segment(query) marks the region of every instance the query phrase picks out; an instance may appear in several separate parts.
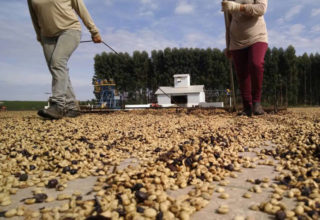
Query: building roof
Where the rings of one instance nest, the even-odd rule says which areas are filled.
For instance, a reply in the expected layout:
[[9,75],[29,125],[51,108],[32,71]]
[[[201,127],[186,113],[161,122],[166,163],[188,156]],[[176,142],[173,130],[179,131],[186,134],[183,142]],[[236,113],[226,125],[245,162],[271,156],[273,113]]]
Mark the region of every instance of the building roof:
[[184,94],[197,93],[204,92],[204,85],[192,85],[194,86],[184,87],[177,87],[179,88],[171,87],[159,87],[159,88],[155,93],[156,95],[160,95],[166,93],[167,95],[174,94]]
[[190,77],[190,75],[188,74],[176,74],[172,76],[175,78],[178,77]]

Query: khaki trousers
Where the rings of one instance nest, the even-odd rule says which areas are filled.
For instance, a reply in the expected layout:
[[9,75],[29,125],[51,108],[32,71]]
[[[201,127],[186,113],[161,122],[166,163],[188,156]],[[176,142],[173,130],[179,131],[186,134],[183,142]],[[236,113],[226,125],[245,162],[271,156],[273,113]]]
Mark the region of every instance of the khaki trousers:
[[69,29],[62,32],[59,36],[55,37],[42,37],[42,44],[44,53],[47,63],[49,69],[52,76],[52,95],[49,100],[50,104],[55,105],[64,110],[76,110],[79,108],[76,99],[75,94],[72,87],[69,75],[69,70],[67,65],[68,61],[72,54],[78,46],[80,42],[81,35],[81,31]]

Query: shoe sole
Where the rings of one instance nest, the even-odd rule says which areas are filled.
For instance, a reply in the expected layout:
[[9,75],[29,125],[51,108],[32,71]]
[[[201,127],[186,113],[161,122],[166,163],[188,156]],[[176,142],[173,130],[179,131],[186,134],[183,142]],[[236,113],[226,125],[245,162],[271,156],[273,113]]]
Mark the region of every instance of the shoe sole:
[[45,111],[41,110],[39,110],[38,113],[38,115],[44,118],[53,120],[57,120],[63,118],[61,117],[56,117],[46,113]]
[[69,115],[65,115],[65,117],[71,118],[75,118],[79,116],[80,116],[80,114],[78,115],[71,115],[73,116]]
[[243,116],[252,117],[252,113],[248,113],[250,114],[244,112],[240,112],[236,114],[238,115],[236,116]]
[[43,110],[39,110],[37,114],[41,117],[48,119],[51,119],[51,116],[47,115]]
[[78,110],[69,110],[68,112],[68,109],[64,115],[64,117],[74,118],[80,116],[81,114],[82,113]]

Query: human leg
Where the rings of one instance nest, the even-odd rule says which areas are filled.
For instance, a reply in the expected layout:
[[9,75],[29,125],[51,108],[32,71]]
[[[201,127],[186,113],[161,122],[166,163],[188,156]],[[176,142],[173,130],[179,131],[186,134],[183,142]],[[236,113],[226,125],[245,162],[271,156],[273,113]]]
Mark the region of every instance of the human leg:
[[259,42],[254,44],[249,48],[249,73],[250,71],[252,81],[251,82],[252,91],[253,113],[257,115],[260,115],[264,113],[264,112],[260,103],[261,103],[262,88],[263,79],[264,67],[264,60],[265,54],[268,48],[268,43]]
[[71,55],[77,47],[79,45],[81,32],[76,30],[66,30],[60,34],[60,36],[52,38],[43,37],[42,41],[45,57],[50,71],[52,75],[52,95],[50,98],[50,102],[53,107],[47,110],[43,110],[38,114],[45,117],[46,115],[53,116],[50,118],[61,118],[65,108],[69,108],[74,109],[76,105],[76,101],[74,93],[71,84],[68,71],[67,63]]
[[66,117],[76,117],[80,115],[80,109],[77,102],[76,101],[75,95],[73,90],[70,78],[69,76],[67,91],[66,97],[65,114]]
[[66,104],[65,109],[68,110],[77,110],[79,109],[78,105],[76,101],[76,97],[71,83],[70,77],[68,77],[68,81],[66,97]]
[[[54,51],[56,46],[57,40],[58,37],[42,37],[42,45],[45,58],[48,68],[52,76],[52,70],[51,72],[50,66],[52,55]],[[49,99],[50,106],[54,105],[54,103],[52,101],[52,97],[53,99],[52,95]],[[54,81],[52,77],[52,81],[51,86],[52,86],[51,91],[51,96],[52,94],[52,89],[54,86],[55,81]]]
[[75,50],[78,46],[80,42],[80,38],[81,32],[76,30],[67,30],[62,32],[58,38],[55,48],[52,54],[51,59],[49,63],[49,68],[53,78],[52,91],[52,99],[51,97],[52,102],[57,103],[58,106],[64,109],[67,101],[70,103],[72,99],[75,103],[75,96],[70,82],[69,75],[69,70],[67,66],[68,61],[70,57]]
[[[45,118],[52,119],[57,119],[62,118],[63,114],[63,109],[59,107],[58,106],[55,102],[55,96],[54,98],[53,88],[55,87],[56,81],[56,79],[55,81],[53,76],[52,78],[52,95],[49,99],[50,107],[47,109],[42,109],[38,111],[38,115]],[[56,47],[58,37],[42,37],[42,44],[45,58],[50,72],[52,77],[54,73],[52,72],[51,67],[50,68],[52,56]]]
[[251,75],[249,74],[248,65],[248,50],[247,48],[245,49],[237,50],[230,52],[232,53],[232,57],[235,67],[238,79],[238,83],[240,88],[243,104],[244,111],[247,115],[251,115],[252,102],[251,85]]

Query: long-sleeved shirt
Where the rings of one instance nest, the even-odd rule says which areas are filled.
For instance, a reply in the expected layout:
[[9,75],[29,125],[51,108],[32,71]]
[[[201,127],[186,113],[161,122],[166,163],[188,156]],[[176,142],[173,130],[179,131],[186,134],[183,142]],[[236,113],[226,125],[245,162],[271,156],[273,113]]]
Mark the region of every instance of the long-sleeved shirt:
[[83,1],[84,0],[28,0],[28,5],[32,20],[37,36],[39,42],[42,36],[49,37],[54,37],[59,35],[62,31],[70,29],[81,30],[81,25],[78,16],[80,17],[84,24],[90,32],[93,37],[99,34],[99,32],[90,15]]
[[245,48],[250,46],[258,42],[263,42],[268,43],[268,37],[266,25],[264,18],[264,14],[266,13],[268,2],[267,0],[255,0],[254,4],[245,4],[245,9],[244,11],[232,13],[231,18],[231,23],[229,33],[229,50],[236,50]]

